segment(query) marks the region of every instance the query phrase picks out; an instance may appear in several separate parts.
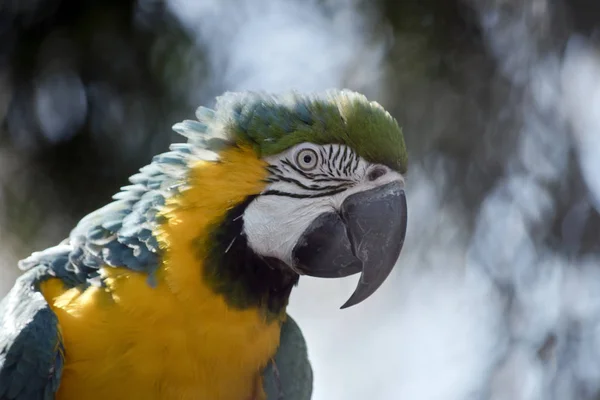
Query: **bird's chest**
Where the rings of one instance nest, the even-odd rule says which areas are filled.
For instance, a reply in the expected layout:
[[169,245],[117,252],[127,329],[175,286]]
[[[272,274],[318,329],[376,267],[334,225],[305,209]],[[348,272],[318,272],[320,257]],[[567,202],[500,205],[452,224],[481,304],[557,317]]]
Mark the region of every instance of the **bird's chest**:
[[[187,346],[182,340],[178,345],[148,342],[132,345],[125,342],[116,343],[104,353],[84,353],[67,341],[67,348],[71,347],[74,351],[67,351],[67,356],[57,400],[78,399],[213,399],[231,400],[257,400],[260,387],[260,370],[256,368],[234,368],[227,370],[222,360],[211,360],[195,355],[193,346]],[[238,362],[245,362],[242,358]]]
[[274,354],[279,342],[279,324],[266,324],[254,313],[229,310],[220,315],[218,310],[207,305],[190,314],[190,310],[177,309],[165,303],[153,304],[154,311],[140,304],[133,312],[103,298],[89,300],[90,296],[103,296],[99,293],[85,293],[61,306],[60,302],[54,307],[60,322],[65,348],[65,365],[57,400],[86,399],[177,399],[246,400],[263,399],[261,376],[262,369]]

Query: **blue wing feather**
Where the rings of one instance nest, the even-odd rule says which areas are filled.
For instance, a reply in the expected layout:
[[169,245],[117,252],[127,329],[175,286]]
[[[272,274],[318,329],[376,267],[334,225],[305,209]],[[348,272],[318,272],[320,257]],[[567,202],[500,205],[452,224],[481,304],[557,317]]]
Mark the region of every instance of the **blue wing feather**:
[[49,272],[49,266],[39,265],[26,272],[16,282],[12,289],[0,303],[0,400],[52,400],[59,386],[64,360],[64,351],[57,318],[40,292],[38,286],[40,282],[52,276]]
[[307,348],[305,340],[301,330],[297,323],[288,315],[286,320],[281,329],[280,345],[274,358],[265,369],[263,373],[263,384],[268,400],[310,400],[312,395],[313,385],[313,371],[308,356]]
[[[179,143],[171,145],[171,151],[156,156],[152,163],[140,169],[140,172],[130,178],[131,184],[122,188],[114,197],[113,202],[87,215],[81,220],[62,245],[69,246],[69,251],[49,263],[49,272],[59,277],[69,286],[92,285],[103,284],[98,270],[103,266],[124,267],[148,274],[150,285],[154,282],[153,274],[159,266],[160,251],[158,242],[153,234],[158,223],[157,214],[168,197],[177,193],[187,171],[190,160],[197,159],[196,148],[191,143]],[[20,268],[27,269],[39,264],[40,253],[35,253],[19,263]],[[202,132],[190,129],[206,129],[206,125],[199,123],[181,128],[191,137],[200,136]],[[55,257],[53,252],[50,256],[46,249],[44,257]]]
[[[99,269],[103,266],[113,266],[126,267],[149,274],[149,284],[153,283],[152,272],[158,267],[158,244],[152,235],[157,208],[164,204],[164,197],[159,191],[141,190],[139,184],[124,189],[122,198],[86,216],[71,233],[70,237],[57,246],[33,254],[19,263],[21,269],[27,270],[16,282],[12,289],[0,303],[0,400],[52,400],[59,384],[64,358],[63,346],[59,331],[57,318],[39,290],[39,284],[44,280],[55,277],[60,279],[68,287],[96,285],[102,285]],[[167,182],[171,177],[154,175],[152,179],[156,182]]]

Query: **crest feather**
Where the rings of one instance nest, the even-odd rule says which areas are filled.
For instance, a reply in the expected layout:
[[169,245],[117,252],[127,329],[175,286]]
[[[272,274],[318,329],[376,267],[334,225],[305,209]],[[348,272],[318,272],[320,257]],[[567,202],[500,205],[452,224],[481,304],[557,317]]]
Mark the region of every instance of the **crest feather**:
[[198,146],[218,152],[221,148],[242,142],[253,146],[259,157],[274,155],[302,142],[311,142],[317,144],[344,144],[350,146],[368,161],[384,164],[404,174],[407,167],[407,156],[402,132],[395,119],[379,104],[368,100],[364,95],[348,90],[331,90],[320,93],[302,94],[294,91],[278,95],[261,92],[228,92],[217,98],[215,110],[199,107],[196,113],[199,122],[187,121],[175,125],[174,129],[188,138],[190,142]]

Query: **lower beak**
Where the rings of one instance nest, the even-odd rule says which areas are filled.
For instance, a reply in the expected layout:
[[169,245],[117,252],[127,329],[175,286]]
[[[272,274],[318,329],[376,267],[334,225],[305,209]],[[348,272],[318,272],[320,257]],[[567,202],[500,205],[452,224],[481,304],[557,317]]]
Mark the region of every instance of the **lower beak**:
[[400,254],[405,238],[407,222],[407,206],[404,191],[400,182],[395,181],[376,188],[351,195],[343,202],[339,212],[325,213],[316,218],[303,234],[293,250],[294,268],[302,273],[311,276],[329,278],[343,277],[362,272],[358,285],[353,294],[341,308],[345,308],[358,304],[374,293],[388,277]]

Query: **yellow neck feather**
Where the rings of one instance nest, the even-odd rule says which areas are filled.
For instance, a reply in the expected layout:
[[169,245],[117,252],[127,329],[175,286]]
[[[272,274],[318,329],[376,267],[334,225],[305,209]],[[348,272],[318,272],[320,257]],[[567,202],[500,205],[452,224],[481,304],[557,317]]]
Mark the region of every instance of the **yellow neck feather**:
[[204,303],[206,299],[214,297],[214,293],[202,281],[203,267],[198,260],[204,258],[202,246],[198,246],[197,238],[207,238],[208,230],[214,223],[220,221],[228,210],[243,201],[246,197],[260,193],[264,189],[267,176],[266,163],[256,157],[254,150],[249,147],[233,147],[220,153],[220,162],[209,162],[201,161],[191,168],[189,179],[189,187],[179,196],[169,199],[159,217],[163,217],[167,221],[159,227],[155,234],[164,252],[162,267],[158,277],[164,279],[174,293],[183,301],[195,303]]

